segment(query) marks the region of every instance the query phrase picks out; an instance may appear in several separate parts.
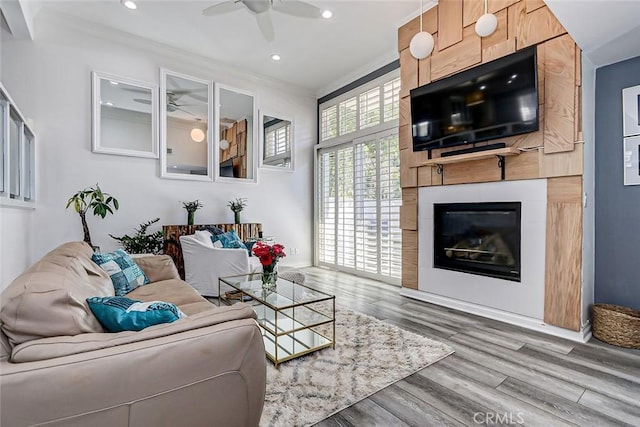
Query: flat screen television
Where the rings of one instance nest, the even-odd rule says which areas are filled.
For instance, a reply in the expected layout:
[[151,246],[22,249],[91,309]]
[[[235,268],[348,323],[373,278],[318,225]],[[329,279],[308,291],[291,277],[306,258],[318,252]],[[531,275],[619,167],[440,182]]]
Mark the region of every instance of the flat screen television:
[[410,91],[413,145],[414,151],[420,151],[469,144],[537,131],[539,126],[538,111],[537,72],[536,49],[534,46],[431,83]]

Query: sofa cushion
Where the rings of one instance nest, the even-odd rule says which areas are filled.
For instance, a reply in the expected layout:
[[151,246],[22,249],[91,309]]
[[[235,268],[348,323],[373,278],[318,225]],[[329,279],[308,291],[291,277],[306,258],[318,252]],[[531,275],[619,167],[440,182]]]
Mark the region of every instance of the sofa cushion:
[[182,310],[184,305],[201,302],[205,302],[209,306],[213,306],[192,287],[185,282],[181,280],[172,279],[163,281],[156,282],[137,288],[126,296],[129,298],[136,299],[145,302],[157,300],[169,302],[174,304]]
[[1,327],[13,347],[24,342],[41,338],[104,332],[103,328],[89,309],[86,299],[95,296],[114,296],[114,290],[108,275],[91,260],[93,252],[90,246],[83,242],[70,242],[62,245],[50,252],[11,283],[0,295],[0,313]]
[[116,296],[124,296],[136,288],[149,283],[149,279],[142,270],[129,255],[123,249],[117,249],[113,252],[109,253],[99,253],[93,254],[92,258],[99,266],[105,270],[112,280]]
[[143,302],[120,296],[112,297],[95,297],[87,299],[90,308],[105,329],[110,332],[133,331],[138,331],[154,325],[165,323],[170,323],[187,316],[173,304],[160,301]]
[[150,282],[154,282],[172,279],[180,279],[178,271],[172,258],[168,255],[152,255],[154,256],[135,257],[134,260],[136,263],[143,271],[148,278]]
[[[127,347],[121,347],[128,344],[138,347],[150,347],[152,343],[148,341],[162,337],[168,337],[183,333],[194,335],[207,332],[203,328],[236,320],[250,320],[255,324],[256,313],[249,304],[239,303],[232,306],[218,307],[211,305],[211,309],[192,315],[177,322],[156,325],[140,331],[127,331],[115,333],[92,333],[73,336],[59,336],[26,342],[13,348],[11,356],[11,362],[22,362],[47,361],[47,366],[56,362],[50,362],[49,359],[80,354],[86,352],[109,348],[120,347],[122,353],[131,350]],[[99,370],[101,362],[108,363],[107,358],[98,358],[89,364],[96,365]],[[13,369],[27,369],[12,364]],[[69,360],[59,362],[59,364],[70,364]],[[75,361],[84,360],[79,356]]]

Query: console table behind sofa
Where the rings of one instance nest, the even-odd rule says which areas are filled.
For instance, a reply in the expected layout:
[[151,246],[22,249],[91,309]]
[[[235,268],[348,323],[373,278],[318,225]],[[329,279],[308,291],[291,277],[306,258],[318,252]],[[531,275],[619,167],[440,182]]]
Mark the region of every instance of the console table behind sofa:
[[262,224],[258,223],[244,223],[242,224],[209,224],[185,225],[163,225],[164,243],[164,253],[171,256],[179,272],[181,278],[184,280],[185,276],[183,256],[179,238],[181,236],[194,234],[196,230],[201,230],[213,225],[220,228],[224,231],[236,230],[235,231],[243,242],[250,238],[259,238],[262,234]]

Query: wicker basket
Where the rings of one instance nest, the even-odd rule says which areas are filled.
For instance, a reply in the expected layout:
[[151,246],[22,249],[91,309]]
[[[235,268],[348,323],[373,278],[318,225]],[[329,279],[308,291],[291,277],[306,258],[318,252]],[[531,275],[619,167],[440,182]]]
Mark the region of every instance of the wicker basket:
[[597,339],[616,346],[636,349],[640,348],[640,311],[620,306],[609,304],[593,304],[593,322],[592,333]]

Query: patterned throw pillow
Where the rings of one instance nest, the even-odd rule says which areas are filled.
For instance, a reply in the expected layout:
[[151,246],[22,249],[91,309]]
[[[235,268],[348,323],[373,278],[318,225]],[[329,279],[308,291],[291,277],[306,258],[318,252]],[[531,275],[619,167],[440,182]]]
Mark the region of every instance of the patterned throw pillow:
[[111,253],[97,253],[92,255],[93,261],[106,271],[111,278],[114,288],[116,296],[123,296],[140,286],[150,283],[149,279],[140,268],[126,252],[120,248]]
[[220,228],[214,225],[206,225],[208,226],[204,226],[203,229],[210,232],[213,236],[216,236],[224,233],[224,231]]
[[246,248],[246,247],[234,230],[230,231],[213,237],[217,237],[217,240],[221,242],[223,248]]
[[90,308],[98,320],[105,329],[110,332],[133,331],[138,331],[151,326],[164,323],[170,323],[186,316],[178,307],[171,303],[157,301],[147,302],[143,302],[119,296],[114,297],[93,297],[86,300]]

